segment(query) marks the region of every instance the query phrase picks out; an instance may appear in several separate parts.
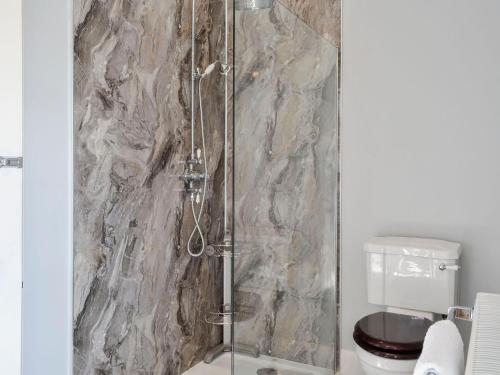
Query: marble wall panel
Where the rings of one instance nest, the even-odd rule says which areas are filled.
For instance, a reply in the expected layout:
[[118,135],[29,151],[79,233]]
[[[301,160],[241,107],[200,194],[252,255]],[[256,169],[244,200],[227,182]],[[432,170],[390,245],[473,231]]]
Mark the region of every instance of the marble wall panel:
[[[184,160],[190,150],[190,58],[191,0],[75,0],[75,122],[74,374],[179,374],[202,359],[206,351],[222,341],[221,329],[204,323],[205,311],[222,302],[222,264],[220,259],[189,257],[184,247],[193,224],[188,203],[178,191],[182,186],[174,176],[182,172]],[[238,303],[250,307],[236,326],[236,341],[257,346],[263,353],[329,368],[333,360],[334,321],[333,230],[335,213],[336,165],[336,29],[304,1],[283,0],[270,11],[244,13],[238,16],[236,48],[235,199],[237,252],[236,277]],[[222,240],[223,181],[223,82],[216,74],[204,86],[210,181],[207,213],[203,219],[210,243]],[[223,57],[223,1],[197,0],[197,65],[204,66]],[[335,11],[335,3],[317,1],[322,11]]]
[[264,354],[332,369],[334,359],[336,326],[335,299],[336,199],[338,166],[337,143],[337,48],[292,13],[278,1],[271,10],[238,13],[236,20],[235,163],[235,236],[237,257],[235,263],[236,308],[242,311],[235,326],[235,339],[238,344],[256,347]]
[[341,41],[341,0],[278,0],[293,13],[302,20],[320,35],[325,38],[338,47],[340,47]]
[[[222,341],[222,329],[204,323],[205,311],[222,302],[222,264],[220,260],[206,257],[193,259],[186,252],[187,237],[193,226],[190,206],[179,191],[183,186],[175,176],[182,173],[183,163],[190,150],[191,0],[75,0],[74,5],[74,145],[75,149],[74,254],[74,374],[166,374],[177,375],[202,359],[206,351]],[[215,76],[205,83],[206,127],[210,180],[207,211],[203,220],[210,241],[220,241],[222,234],[222,179],[223,133],[222,80]],[[222,51],[223,3],[198,0],[197,5],[197,63],[202,67],[219,58]]]

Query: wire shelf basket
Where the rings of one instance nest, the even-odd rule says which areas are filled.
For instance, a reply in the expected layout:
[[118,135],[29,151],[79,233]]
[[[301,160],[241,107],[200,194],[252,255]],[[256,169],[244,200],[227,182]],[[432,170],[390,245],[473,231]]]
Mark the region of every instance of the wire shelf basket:
[[233,319],[232,318],[232,312],[231,305],[225,304],[224,305],[220,305],[216,308],[211,311],[208,311],[205,316],[205,322],[209,324],[216,325],[228,325],[232,324]]
[[[232,308],[231,304],[224,304],[215,307],[209,311],[205,314],[205,322],[209,324],[218,325],[229,325],[233,323],[233,315]],[[255,316],[255,309],[250,306],[246,305],[236,305],[236,308],[234,312],[234,322],[240,322],[248,320]]]

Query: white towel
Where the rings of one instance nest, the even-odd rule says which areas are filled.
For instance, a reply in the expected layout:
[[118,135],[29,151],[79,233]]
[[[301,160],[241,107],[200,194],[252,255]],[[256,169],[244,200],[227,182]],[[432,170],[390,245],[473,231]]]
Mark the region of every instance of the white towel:
[[448,320],[443,320],[432,325],[429,329],[425,337],[422,353],[418,360],[414,371],[414,375],[463,375],[464,371],[464,345],[459,332],[455,324]]

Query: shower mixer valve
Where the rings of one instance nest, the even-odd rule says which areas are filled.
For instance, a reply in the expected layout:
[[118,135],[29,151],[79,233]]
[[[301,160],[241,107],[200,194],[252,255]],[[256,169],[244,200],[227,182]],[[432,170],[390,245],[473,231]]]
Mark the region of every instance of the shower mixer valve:
[[192,186],[194,182],[203,182],[208,176],[207,174],[194,171],[190,169],[186,169],[183,174],[179,176],[179,179],[183,181],[187,186]]
[[188,159],[184,161],[180,161],[179,163],[188,165],[190,169],[193,169],[193,166],[197,165],[201,165],[203,164],[202,153],[201,149],[197,149],[196,154],[195,153],[191,154],[191,155]]
[[184,171],[183,174],[178,176],[180,180],[184,182],[185,186],[185,192],[191,195],[192,200],[196,197],[197,204],[201,193],[201,189],[194,186],[196,182],[197,183],[203,182],[209,177],[207,173],[195,171],[193,166],[199,165],[203,165],[202,153],[201,149],[197,149],[195,155],[194,153],[184,162],[187,166]]
[[197,172],[191,169],[192,165],[190,165],[190,168],[186,168],[182,175],[179,176],[179,179],[185,183],[184,192],[190,196],[191,201],[197,204],[201,204],[201,198],[203,190],[199,187],[194,186],[197,183],[201,183],[208,179],[208,174]]
[[198,158],[194,156],[195,157],[191,157],[184,161],[181,161],[180,163],[188,165],[190,169],[193,169],[193,166],[198,165],[202,165],[203,163],[202,159]]

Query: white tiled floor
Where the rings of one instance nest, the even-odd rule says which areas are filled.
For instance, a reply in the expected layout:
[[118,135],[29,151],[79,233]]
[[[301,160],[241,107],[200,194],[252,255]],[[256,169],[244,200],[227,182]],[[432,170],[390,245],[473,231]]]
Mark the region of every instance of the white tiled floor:
[[[273,368],[277,370],[279,375],[332,375],[332,370],[320,368],[289,361],[263,356],[257,358],[236,354],[235,357],[235,375],[257,375],[257,371],[262,368]],[[230,375],[231,363],[231,355],[227,353],[217,358],[213,363],[209,364],[201,362],[183,374],[185,375]]]

